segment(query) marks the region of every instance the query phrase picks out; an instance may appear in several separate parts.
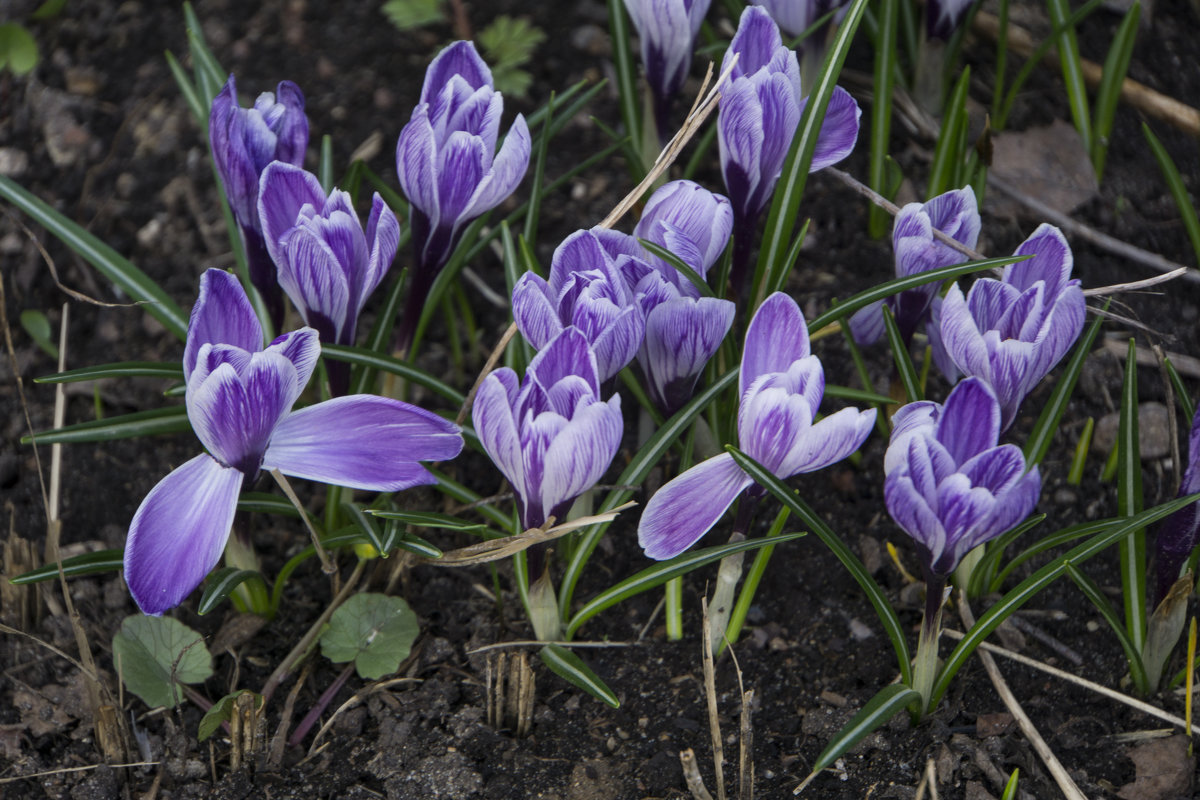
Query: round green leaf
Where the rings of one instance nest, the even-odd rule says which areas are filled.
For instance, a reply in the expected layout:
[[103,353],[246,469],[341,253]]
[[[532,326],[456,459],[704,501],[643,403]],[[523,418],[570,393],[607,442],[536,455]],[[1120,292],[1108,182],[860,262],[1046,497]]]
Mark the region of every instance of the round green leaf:
[[113,640],[113,661],[127,688],[151,707],[167,706],[173,708],[183,699],[180,684],[201,683],[212,675],[212,658],[200,634],[173,618],[139,615],[127,616]]
[[334,663],[353,662],[360,677],[369,680],[376,680],[395,672],[410,652],[412,644],[419,631],[416,615],[403,599],[375,593],[362,593],[351,598],[334,612],[320,640],[322,653]]
[[0,24],[0,68],[7,66],[16,75],[22,75],[32,70],[38,61],[38,49],[35,41],[28,31],[21,25],[14,23]]

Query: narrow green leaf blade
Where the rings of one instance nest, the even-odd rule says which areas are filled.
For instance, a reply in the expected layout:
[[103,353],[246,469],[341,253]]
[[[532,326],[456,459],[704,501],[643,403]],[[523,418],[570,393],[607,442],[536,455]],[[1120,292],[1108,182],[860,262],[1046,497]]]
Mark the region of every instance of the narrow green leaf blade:
[[[1119,515],[1133,517],[1142,511],[1143,494],[1139,434],[1139,414],[1136,351],[1136,340],[1131,337],[1128,343],[1119,422],[1117,449],[1118,453],[1117,498]],[[1135,529],[1118,543],[1126,628],[1133,645],[1139,653],[1143,652],[1147,630],[1146,587],[1146,553],[1145,530]]]
[[[123,549],[107,549],[68,558],[62,561],[62,567],[65,577],[70,578],[99,573],[117,571],[123,568]],[[43,566],[8,579],[12,585],[25,585],[53,579],[58,576],[58,563],[43,565]]]
[[919,703],[921,699],[919,693],[902,684],[892,684],[879,691],[835,736],[818,757],[811,772],[816,773],[832,764],[865,736],[887,722],[898,713],[915,702]]
[[383,519],[400,521],[402,523],[420,527],[458,531],[469,531],[482,529],[488,527],[483,524],[462,519],[451,515],[429,512],[423,512],[377,509],[367,509],[366,513]]
[[543,647],[539,652],[540,658],[549,669],[575,686],[614,708],[620,708],[620,703],[614,692],[593,672],[583,660],[566,648],[551,644]]
[[114,378],[137,377],[153,378],[183,381],[183,368],[179,363],[145,362],[129,361],[131,362],[117,362],[74,369],[37,378],[34,382],[48,384],[67,383]]
[[465,397],[462,393],[428,373],[404,361],[359,347],[322,343],[322,355],[354,365],[367,367],[396,375],[411,383],[424,387],[444,398],[455,406],[461,406],[465,401]]
[[197,614],[204,615],[215,608],[222,601],[238,586],[245,582],[253,579],[262,580],[261,574],[255,570],[246,570],[233,567],[226,567],[212,573],[209,577],[197,609]]
[[[48,431],[33,434],[39,444],[78,443],[105,441],[146,436],[178,433],[191,430],[185,407],[167,407],[79,423]],[[22,437],[22,443],[31,444],[30,436]]]

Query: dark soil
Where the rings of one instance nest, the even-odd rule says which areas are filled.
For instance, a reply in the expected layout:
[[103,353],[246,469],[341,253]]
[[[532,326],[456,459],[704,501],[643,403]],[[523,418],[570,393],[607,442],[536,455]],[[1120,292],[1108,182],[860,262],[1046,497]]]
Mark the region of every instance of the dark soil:
[[[87,769],[101,762],[79,669],[30,637],[0,637],[0,797],[427,798],[688,798],[678,752],[692,747],[707,784],[715,786],[697,632],[699,601],[712,570],[687,577],[685,641],[669,642],[653,613],[659,594],[644,594],[591,621],[580,636],[629,645],[583,652],[622,702],[618,710],[606,708],[536,664],[538,690],[531,735],[520,739],[485,722],[486,644],[532,637],[502,568],[503,610],[486,597],[494,585],[486,568],[451,570],[423,567],[405,573],[397,588],[422,617],[422,637],[399,682],[342,714],[311,752],[312,736],[276,769],[230,771],[227,739],[197,744],[198,707],[157,714],[126,694],[122,710],[137,737],[129,758],[152,766]],[[232,264],[205,144],[174,84],[161,51],[187,51],[181,9],[133,0],[69,5],[67,15],[33,26],[44,57],[31,77],[0,73],[0,162],[5,172],[132,260],[189,309],[203,268]],[[897,673],[893,653],[862,591],[814,536],[778,550],[736,651],[743,685],[754,692],[752,754],[757,797],[788,797],[835,731]],[[247,4],[216,0],[195,5],[215,54],[249,96],[289,77],[304,88],[314,135],[309,167],[321,134],[332,135],[336,164],[374,135],[383,137],[368,165],[395,186],[392,146],[419,93],[425,64],[453,34],[447,26],[401,35],[386,22],[376,3],[335,5],[292,0]],[[54,285],[50,263],[64,285],[109,303],[125,300],[83,261],[7,206],[0,222],[5,308],[24,400],[7,356],[0,360],[4,437],[0,475],[9,538],[43,542],[46,514],[39,474],[48,475],[49,452],[18,444],[23,433],[52,427],[53,388],[30,382],[56,368],[16,322],[22,310],[43,311],[56,328],[70,302],[68,366],[180,358],[181,344],[137,308],[76,303]],[[904,715],[873,735],[806,791],[819,798],[912,798],[930,759],[936,763],[941,798],[986,798],[1015,767],[1027,797],[1058,796],[1044,766],[1012,724],[980,665],[972,661],[931,720],[912,728]],[[1029,668],[1002,663],[1001,668],[1040,731],[1088,797],[1166,798],[1137,783],[1131,747],[1113,736],[1167,725]],[[145,492],[198,449],[189,434],[64,448],[61,514],[65,554],[122,546],[128,522]],[[813,218],[808,241],[789,288],[809,314],[891,276],[891,246],[867,238],[864,203],[836,180],[819,174],[810,181],[803,212]],[[1140,132],[1141,115],[1124,105],[1118,115],[1102,191],[1074,214],[1080,221],[1179,263],[1195,264],[1184,228]],[[873,437],[858,467],[842,465],[794,482],[886,587],[915,635],[921,602],[882,549],[891,540],[909,571],[917,569],[913,551],[882,510],[882,442]],[[1121,364],[1100,349],[1089,363],[1044,467],[1043,530],[1116,513],[1115,485],[1097,480],[1104,454],[1093,456],[1083,487],[1066,486],[1063,476],[1085,419],[1109,414],[1120,399]],[[549,34],[538,55],[529,103],[509,103],[526,113],[572,83],[610,76],[605,10],[599,1],[537,6],[508,0],[470,10],[478,26],[500,11],[527,14]],[[1061,583],[1035,599],[1025,621],[1067,648],[1057,651],[1029,633],[1011,632],[1001,643],[1110,687],[1121,687],[1126,670],[1119,644],[1074,586]],[[216,674],[198,691],[212,700],[235,688],[257,689],[330,599],[328,581],[308,565],[291,580],[280,618],[216,658]],[[1159,3],[1134,52],[1130,76],[1190,106],[1200,106],[1196,15],[1184,3]],[[564,235],[600,221],[629,185],[625,165],[616,157],[545,202],[537,255],[545,262]],[[1121,296],[1117,312],[1146,326],[1138,342],[1197,356],[1198,285],[1178,280],[1164,290]],[[118,577],[108,575],[69,583],[95,660],[115,694],[110,641],[122,618],[136,610]],[[68,388],[67,422],[164,406],[162,383],[130,379]],[[613,527],[577,596],[584,598],[645,566],[629,522]],[[1022,95],[1011,129],[1070,119],[1059,76],[1042,68]],[[1085,288],[1150,277],[1148,269],[1069,236]],[[33,624],[6,606],[3,620],[71,655],[79,654],[57,586],[44,590],[49,611]],[[557,176],[607,143],[597,126],[582,116],[551,146],[546,174]],[[739,699],[734,664],[727,658],[717,665],[726,777],[735,785]],[[981,251],[1007,254],[1041,222],[1035,214],[985,211]],[[253,532],[269,575],[304,543],[302,529],[264,517]],[[892,150],[919,193],[933,147],[896,123]],[[1200,191],[1198,144],[1157,120],[1151,121],[1194,194]],[[1080,28],[1083,55],[1101,63],[1120,17],[1099,11]],[[465,389],[506,322],[504,310],[489,310],[466,370],[446,377]],[[1161,452],[1144,463],[1147,506],[1173,496],[1177,473]],[[338,669],[317,657],[295,701],[298,719],[334,679]],[[842,342],[830,338],[819,345],[831,383],[856,384]],[[459,477],[489,495],[500,477],[478,456],[459,465]],[[236,617],[196,616],[194,597],[177,616],[210,637],[237,624]],[[970,46],[979,99],[990,98],[992,45]],[[1112,552],[1085,568],[1105,589],[1120,585]],[[1048,382],[1029,399],[1013,436],[1020,442],[1050,390]],[[493,289],[504,290],[499,260],[490,255],[472,266]],[[618,121],[615,96],[606,90],[588,111],[611,126]],[[1143,368],[1141,400],[1164,400],[1163,384],[1154,368]],[[445,330],[434,329],[428,348],[430,365],[446,361]],[[858,153],[842,166],[857,177],[866,175],[865,126]],[[890,368],[882,352],[871,352],[877,386],[885,386]],[[329,707],[334,709],[368,687],[353,677]],[[1182,715],[1183,697],[1166,691],[1151,701]],[[871,53],[866,46],[852,53],[849,68],[869,73]],[[281,700],[267,710],[268,734],[280,725]],[[1111,335],[1127,339],[1130,328],[1110,322]],[[16,2],[17,19],[37,4]],[[704,179],[719,190],[715,166]]]

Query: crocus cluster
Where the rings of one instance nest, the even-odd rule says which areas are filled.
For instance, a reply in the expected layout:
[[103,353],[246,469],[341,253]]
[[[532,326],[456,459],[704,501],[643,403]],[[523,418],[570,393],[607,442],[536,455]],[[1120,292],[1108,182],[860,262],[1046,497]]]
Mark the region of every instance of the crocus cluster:
[[[876,410],[842,409],[816,422],[816,414],[824,393],[824,373],[820,360],[811,353],[806,322],[796,302],[779,292],[765,299],[748,327],[739,375],[740,406],[738,416],[739,447],[779,478],[815,471],[847,457],[862,445],[874,424]],[[669,559],[685,551],[711,529],[743,491],[763,492],[726,452],[698,464],[663,486],[647,503],[638,528],[639,543],[651,559]]]
[[263,349],[263,331],[240,284],[232,275],[213,268],[202,276],[199,298],[191,313],[183,363],[188,419],[207,452],[173,470],[150,491],[132,518],[124,556],[125,576],[134,599],[145,613],[157,615],[179,604],[218,562],[229,536],[240,490],[262,471],[277,469],[287,475],[371,491],[396,491],[435,481],[419,461],[453,459],[463,447],[459,428],[436,415],[400,401],[367,395],[342,397],[292,411],[315,367],[320,350],[317,332],[310,327],[283,334]]
[[[735,53],[738,59],[730,71],[730,83],[722,89],[717,127],[722,173],[734,211],[734,246],[731,279],[735,293],[740,295],[744,289],[754,234],[760,214],[771,199],[807,99],[802,89],[797,54],[784,46],[777,26],[765,9],[751,5],[743,11],[738,28],[722,63],[722,73],[729,69]],[[810,168],[813,172],[840,161],[848,155],[856,142],[861,112],[852,96],[837,86],[828,106]]]
[[554,253],[548,282],[531,272],[521,277],[513,291],[513,316],[521,332],[535,348],[542,349],[562,330],[572,325],[582,333],[595,352],[601,382],[605,382],[637,356],[650,397],[665,414],[673,413],[690,398],[700,371],[716,351],[731,325],[735,308],[729,301],[701,296],[699,289],[680,270],[649,252],[638,240],[651,242],[673,253],[701,280],[727,245],[732,219],[729,201],[688,180],[666,183],[650,199],[633,235],[598,228],[573,234]]
[[407,348],[434,279],[449,259],[466,225],[498,205],[516,189],[527,169],[531,151],[530,135],[524,117],[518,114],[498,153],[496,149],[503,106],[503,96],[494,90],[491,72],[469,41],[458,41],[443,49],[428,66],[419,103],[399,136],[396,154],[399,182],[411,205],[410,223],[416,258],[400,333],[400,347]]
[[957,283],[952,286],[941,305],[940,333],[948,357],[964,375],[977,377],[988,383],[1001,406],[1001,430],[1006,430],[1014,420],[1021,402],[1072,346],[1082,330],[1085,314],[1085,302],[1079,280],[1070,278],[1073,262],[1070,246],[1057,228],[1043,223],[1014,253],[1033,257],[1005,268],[1001,279],[984,278],[976,280],[965,297]]
[[[981,225],[975,194],[969,186],[940,195],[925,203],[911,203],[904,206],[894,218],[893,240],[896,277],[906,277],[963,262],[967,258],[934,237],[934,230],[941,231],[972,250],[976,245]],[[887,306],[893,314],[903,341],[907,344],[918,329],[925,328],[932,344],[934,359],[952,381],[956,376],[956,369],[946,356],[939,329],[941,299],[938,294],[939,284],[931,283],[893,295],[858,312],[849,320],[853,336],[859,344],[872,344],[880,339],[884,332],[883,306]]]
[[259,183],[262,172],[273,161],[302,166],[309,138],[309,124],[304,112],[305,100],[300,88],[291,81],[280,81],[275,94],[261,93],[250,109],[239,106],[234,78],[231,74],[224,87],[214,99],[210,109],[209,134],[214,161],[232,211],[242,235],[251,282],[262,297],[277,329],[282,321],[283,305],[275,270],[264,241],[258,209]]
[[569,326],[532,359],[522,382],[511,368],[500,368],[487,376],[479,389],[471,415],[482,446],[515,490],[522,525],[526,529],[541,527],[552,516],[561,520],[575,498],[594,484],[608,467],[619,446],[623,430],[619,394],[602,401],[597,360],[582,332]]
[[[392,263],[399,242],[400,228],[397,218],[379,194],[375,192],[365,234],[348,193],[334,189],[327,197],[315,175],[277,160],[263,171],[257,205],[266,247],[277,268],[278,282],[301,314],[307,325],[315,329],[323,342],[354,345],[358,315]],[[332,395],[345,395],[349,379],[348,364],[332,361],[327,364]]]
[[712,0],[625,0],[625,5],[640,39],[640,50],[646,78],[653,97],[657,125],[660,136],[667,136],[671,103],[684,84],[691,64],[695,40]]

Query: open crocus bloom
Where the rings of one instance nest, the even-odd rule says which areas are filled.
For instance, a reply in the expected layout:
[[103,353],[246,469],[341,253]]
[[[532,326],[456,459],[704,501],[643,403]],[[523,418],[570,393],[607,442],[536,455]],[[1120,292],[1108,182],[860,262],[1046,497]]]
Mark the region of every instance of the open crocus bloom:
[[[740,405],[738,419],[739,447],[779,478],[818,470],[846,457],[862,446],[874,423],[876,410],[844,409],[814,423],[824,390],[824,373],[819,359],[811,353],[805,318],[793,299],[776,292],[761,305],[748,327],[739,378]],[[663,486],[648,502],[639,524],[639,542],[650,559],[669,559],[685,551],[713,527],[737,497],[754,483],[727,452],[702,462]]]
[[969,551],[1006,531],[1027,517],[1037,502],[1041,481],[1036,465],[1027,471],[1022,451],[1013,444],[997,445],[1001,429],[1001,408],[989,385],[973,377],[958,383],[943,405],[925,401],[905,405],[893,416],[893,432],[885,458],[885,501],[890,514],[899,526],[914,539],[927,577],[946,579]]
[[[263,171],[258,206],[266,246],[278,269],[278,281],[309,326],[316,329],[322,341],[353,346],[358,315],[392,263],[400,236],[399,220],[376,192],[365,234],[348,193],[334,189],[327,198],[316,176],[300,168],[275,161]],[[348,366],[342,362],[328,365],[333,395],[345,394],[348,383]]]
[[463,447],[459,428],[434,414],[399,401],[367,395],[344,396],[293,412],[292,408],[313,372],[320,350],[317,332],[309,327],[282,335],[263,350],[263,331],[239,282],[229,273],[210,268],[202,278],[199,298],[192,312],[183,362],[188,418],[208,453],[195,457],[166,476],[146,496],[131,522],[124,558],[126,582],[144,613],[157,615],[179,604],[218,562],[229,535],[240,489],[261,471],[277,469],[292,476],[371,491],[397,491],[436,480],[418,461],[453,459]]
[[1070,278],[1073,262],[1071,250],[1058,228],[1044,223],[1016,250],[1015,255],[1033,255],[1030,259],[1007,266],[1001,279],[981,278],[974,283],[965,298],[957,283],[951,287],[940,308],[940,333],[948,356],[963,374],[987,381],[1001,405],[1003,431],[1012,424],[1021,402],[1072,346],[1082,330],[1085,314],[1085,301],[1079,280]]
[[282,302],[273,267],[264,243],[257,207],[260,175],[273,160],[302,166],[309,137],[309,125],[304,111],[305,99],[299,87],[291,81],[280,81],[275,94],[261,93],[251,108],[239,107],[234,77],[230,75],[225,85],[212,102],[209,123],[210,144],[215,164],[232,211],[242,233],[252,283],[266,301],[276,326],[282,321]]
[[551,515],[561,519],[572,501],[596,482],[608,468],[620,444],[623,428],[619,394],[606,401],[601,400],[596,360],[582,332],[569,326],[531,360],[523,383],[512,369],[502,368],[490,373],[481,385],[472,410],[473,423],[486,452],[514,488],[524,529],[542,526]]
[[[634,231],[634,238],[651,242],[669,251],[694,270],[703,278],[724,251],[728,244],[733,224],[732,206],[726,197],[712,192],[690,180],[677,180],[665,184],[652,194]],[[647,253],[650,259],[658,260]]]

